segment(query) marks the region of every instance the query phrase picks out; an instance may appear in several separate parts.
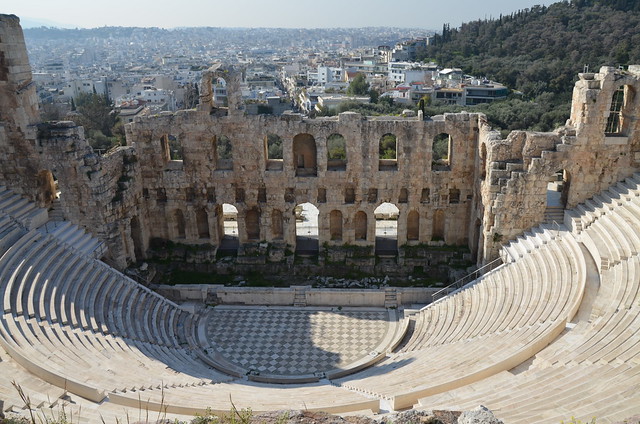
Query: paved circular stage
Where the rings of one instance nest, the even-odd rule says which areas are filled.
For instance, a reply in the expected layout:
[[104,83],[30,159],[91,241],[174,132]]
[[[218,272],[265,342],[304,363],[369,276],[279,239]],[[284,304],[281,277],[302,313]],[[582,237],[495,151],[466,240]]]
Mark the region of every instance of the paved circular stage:
[[218,306],[208,309],[201,323],[208,343],[207,356],[215,363],[217,368],[235,373],[253,376],[255,380],[293,382],[315,377],[322,378],[330,374],[354,372],[381,359],[390,346],[399,338],[396,311],[379,308],[327,308]]

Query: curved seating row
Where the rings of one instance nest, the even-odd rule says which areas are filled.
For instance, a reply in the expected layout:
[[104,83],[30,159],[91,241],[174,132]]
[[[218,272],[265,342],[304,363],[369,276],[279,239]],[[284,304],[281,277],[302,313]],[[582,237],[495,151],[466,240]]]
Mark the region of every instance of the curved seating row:
[[411,407],[420,397],[453,389],[510,368],[528,359],[551,342],[565,329],[565,325],[577,312],[583,295],[586,278],[586,266],[580,248],[572,236],[563,227],[555,231],[542,226],[511,245],[517,252],[515,260],[500,267],[447,298],[426,307],[417,315],[415,328],[411,338],[401,351],[384,362],[352,376],[334,381],[342,386],[387,399],[395,409]]
[[566,214],[565,222],[572,226],[576,238],[581,241],[596,260],[600,285],[588,319],[578,321],[547,347],[538,353],[528,365],[443,394],[438,394],[420,399],[420,408],[444,408],[465,409],[481,403],[493,410],[498,417],[510,423],[557,422],[572,416],[585,421],[597,416],[598,422],[615,422],[640,412],[640,336],[640,294],[640,176],[636,174],[603,192]]

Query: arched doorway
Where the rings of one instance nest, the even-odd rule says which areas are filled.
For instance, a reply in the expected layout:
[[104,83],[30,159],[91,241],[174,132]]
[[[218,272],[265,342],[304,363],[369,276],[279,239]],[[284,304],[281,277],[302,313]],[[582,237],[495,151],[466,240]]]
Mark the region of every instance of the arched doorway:
[[221,239],[220,245],[218,250],[225,253],[237,253],[239,245],[238,228],[238,209],[233,205],[225,203],[222,206],[223,236]]
[[432,148],[432,171],[448,171],[451,169],[452,157],[452,137],[447,133],[440,133],[433,139]]
[[397,226],[399,214],[399,209],[392,203],[385,202],[380,205],[374,210],[375,226],[375,247],[376,255],[383,256],[395,256],[397,253],[397,239]]
[[308,202],[297,205],[294,209],[296,225],[296,254],[303,256],[309,256],[318,254],[319,248],[318,233],[318,221],[319,211],[317,207]]
[[347,163],[346,148],[346,142],[344,138],[341,134],[332,134],[327,139],[327,170],[340,171],[345,171]]
[[547,183],[546,198],[545,221],[551,223],[555,221],[561,224],[564,220],[564,210],[566,207],[569,193],[570,183],[570,175],[568,171],[562,169],[555,172]]

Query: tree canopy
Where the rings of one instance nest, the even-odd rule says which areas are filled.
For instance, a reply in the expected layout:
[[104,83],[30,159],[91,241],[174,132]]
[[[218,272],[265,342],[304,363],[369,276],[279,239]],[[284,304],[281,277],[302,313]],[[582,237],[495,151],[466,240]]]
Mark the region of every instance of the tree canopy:
[[95,149],[106,150],[120,143],[124,140],[124,129],[118,119],[117,113],[113,109],[113,105],[106,95],[102,95],[95,93],[80,93],[76,98],[75,102],[77,115],[74,119],[85,128],[85,132],[90,145]]
[[436,35],[432,44],[418,52],[419,59],[433,61],[444,67],[461,67],[466,74],[486,77],[504,84],[521,94],[506,101],[483,107],[491,120],[499,124],[501,129],[533,129],[547,131],[562,123],[568,118],[572,90],[577,74],[586,67],[595,72],[602,66],[625,66],[631,63],[640,63],[640,2],[628,0],[573,0],[555,3],[549,6],[536,6],[496,18],[479,20],[465,23],[458,29],[445,24],[441,34]]
[[362,73],[358,73],[353,79],[350,83],[346,93],[349,95],[369,95],[369,84],[366,80],[366,76]]

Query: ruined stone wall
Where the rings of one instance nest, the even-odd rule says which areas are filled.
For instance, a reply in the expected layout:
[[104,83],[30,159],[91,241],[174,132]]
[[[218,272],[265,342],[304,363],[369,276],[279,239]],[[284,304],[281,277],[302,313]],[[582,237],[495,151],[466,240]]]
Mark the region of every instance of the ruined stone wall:
[[[237,207],[240,244],[254,241],[283,242],[294,248],[296,243],[294,206],[308,201],[319,208],[319,244],[373,246],[375,238],[374,210],[384,201],[399,207],[398,245],[431,242],[434,216],[440,210],[444,215],[444,242],[448,244],[468,244],[467,232],[475,169],[475,152],[478,140],[478,114],[448,114],[434,121],[395,117],[373,118],[344,112],[338,118],[304,119],[300,115],[270,116],[219,116],[203,111],[181,111],[142,118],[127,126],[127,140],[142,160],[142,186],[147,208],[140,218],[144,222],[145,240],[156,237],[191,243],[219,244],[221,237],[221,204],[228,203]],[[449,170],[432,170],[432,146],[435,135],[449,133],[452,142]],[[327,138],[333,134],[341,134],[346,140],[346,165],[343,170],[331,170],[327,158]],[[296,169],[295,140],[302,135],[314,142],[316,169]],[[397,140],[397,160],[379,161],[379,141],[384,134],[394,134]],[[268,134],[276,134],[283,140],[283,159],[278,163],[267,158],[266,138]],[[226,136],[231,140],[233,160],[222,164],[216,156],[216,137]],[[342,213],[342,238],[331,241],[329,216],[333,210]],[[407,218],[412,210],[419,215],[418,240],[407,241]],[[171,160],[164,145],[168,135],[180,142],[183,160]],[[367,218],[366,240],[356,239],[355,215],[363,211]],[[209,221],[209,237],[201,238],[197,226],[196,213],[205,210]],[[259,228],[248,233],[246,223],[249,212],[259,216]],[[273,213],[283,216],[282,235],[273,229]],[[176,212],[184,217],[185,227],[183,236],[176,222]],[[449,198],[453,189],[456,198]]]
[[[414,247],[413,251],[400,250],[397,265],[422,266],[424,245],[467,245],[480,263],[496,258],[500,245],[542,221],[547,210],[547,183],[560,172],[564,182],[563,201],[569,209],[640,168],[640,139],[638,132],[640,66],[630,66],[628,71],[604,67],[597,73],[580,74],[574,90],[571,116],[566,125],[550,133],[514,131],[505,140],[488,126],[485,116],[471,113],[449,114],[432,118],[368,117],[348,112],[332,118],[309,119],[295,114],[279,116],[245,116],[239,90],[242,70],[216,65],[204,73],[198,109],[137,118],[126,126],[127,146],[98,157],[85,141],[83,129],[70,122],[39,124],[37,100],[18,18],[0,14],[0,183],[47,206],[55,199],[55,175],[65,216],[107,242],[113,262],[120,267],[144,259],[151,240],[156,238],[189,245],[212,245],[213,254],[223,239],[223,203],[234,205],[238,210],[239,262],[247,264],[264,262],[266,254],[281,262],[285,251],[296,249],[295,206],[309,201],[319,209],[319,245],[328,261],[348,257],[343,266],[361,263],[371,267],[375,233],[375,208],[385,201],[399,207],[398,246]],[[229,108],[214,108],[211,83],[214,78],[225,78]],[[346,144],[346,161],[328,158],[328,140],[333,133],[342,135]],[[441,133],[451,136],[449,160],[434,161],[433,139]],[[389,133],[396,137],[397,158],[379,160],[380,139]],[[282,159],[268,158],[267,135],[277,135],[282,141]],[[225,136],[231,143],[231,157],[221,157],[220,143]],[[267,253],[255,248],[263,243],[278,248]],[[201,257],[210,260],[210,250],[204,250]]]
[[22,30],[18,18],[13,15],[0,15],[0,177],[4,184],[16,192],[26,196],[44,206],[49,204],[54,196],[51,177],[42,172],[44,168],[35,151],[36,131],[32,126],[39,122],[38,104],[35,85],[33,81]]
[[[566,208],[571,208],[634,172],[640,166],[639,141],[637,118],[640,104],[636,94],[640,87],[640,67],[630,66],[628,71],[604,67],[596,74],[580,74],[574,90],[571,116],[566,125],[551,133],[513,132],[503,141],[486,125],[481,125],[480,148],[487,151],[486,178],[481,184],[480,208],[484,207],[483,222],[485,239],[482,257],[486,260],[496,257],[501,244],[517,236],[527,229],[542,222],[547,204],[546,192],[547,184],[557,171],[564,171],[566,188]],[[606,128],[614,122],[610,119],[616,89],[622,88],[617,128]]]

